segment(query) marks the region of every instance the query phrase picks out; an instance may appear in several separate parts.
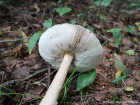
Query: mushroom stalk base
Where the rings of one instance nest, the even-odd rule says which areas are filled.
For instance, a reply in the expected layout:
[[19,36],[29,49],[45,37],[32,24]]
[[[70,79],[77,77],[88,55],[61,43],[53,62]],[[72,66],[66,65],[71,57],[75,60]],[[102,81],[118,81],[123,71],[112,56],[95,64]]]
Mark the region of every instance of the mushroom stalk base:
[[57,99],[61,90],[62,87],[64,83],[64,81],[68,72],[69,68],[74,57],[74,54],[70,53],[65,53],[62,63],[59,69],[52,82],[48,90],[47,91],[47,92],[41,102],[40,105],[57,105]]

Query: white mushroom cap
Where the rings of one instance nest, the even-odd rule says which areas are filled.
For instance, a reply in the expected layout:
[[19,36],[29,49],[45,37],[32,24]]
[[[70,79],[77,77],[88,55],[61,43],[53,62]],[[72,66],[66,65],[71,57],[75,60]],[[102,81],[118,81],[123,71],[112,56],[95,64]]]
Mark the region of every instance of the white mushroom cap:
[[[41,56],[45,61],[50,63],[54,69],[59,68],[62,62],[63,58],[63,55],[64,57],[65,53],[70,52],[74,54],[74,58],[69,70],[70,72],[74,70],[76,66],[78,66],[89,54],[95,50],[95,52],[88,57],[79,67],[77,70],[79,72],[84,71],[88,71],[98,66],[100,63],[102,59],[103,55],[103,49],[99,41],[93,33],[81,26],[66,23],[62,24],[56,25],[46,30],[41,36],[39,42],[39,52]],[[89,68],[91,69],[88,69]]]

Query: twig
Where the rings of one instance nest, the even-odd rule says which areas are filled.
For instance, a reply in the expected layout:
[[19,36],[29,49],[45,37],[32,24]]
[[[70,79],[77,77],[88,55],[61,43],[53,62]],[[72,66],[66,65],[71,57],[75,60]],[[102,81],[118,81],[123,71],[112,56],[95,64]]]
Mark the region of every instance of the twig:
[[107,38],[106,38],[100,34],[99,34],[97,30],[96,31],[97,35],[101,36],[101,37],[107,41],[109,41],[113,43],[114,43],[115,46],[118,50],[119,48],[118,44],[116,44],[116,42],[111,40]]
[[22,82],[27,80],[37,75],[38,74],[39,74],[48,70],[49,69],[45,69],[40,71],[39,71],[25,78],[21,79],[12,80],[5,82],[1,84],[0,85],[0,86],[4,86],[5,87],[14,83]]
[[35,31],[34,28],[32,26],[27,20],[24,16],[23,14],[22,16],[22,14],[18,12],[18,10],[12,6],[9,6],[10,11],[12,9],[14,9],[14,12],[18,13],[26,22],[32,29],[34,34]]
[[96,9],[93,14],[94,14],[93,16],[95,16],[95,14],[96,13],[103,0],[102,0]]
[[48,70],[48,79],[47,77],[48,81],[47,83],[49,83],[47,85],[49,88],[50,84],[50,77],[51,69],[51,65],[49,63]]
[[26,39],[30,39],[32,37],[27,37],[29,38],[23,38],[15,40],[12,40],[0,41],[0,43],[11,42],[18,41]]
[[113,42],[113,41],[105,37],[100,34],[99,33],[96,29],[97,36],[98,35],[107,41]]
[[49,6],[48,8],[50,12],[51,18],[53,21],[53,15]]
[[52,73],[41,80],[39,81],[42,81],[49,77],[51,75],[59,69],[57,69],[52,72]]
[[12,47],[3,49],[4,50],[0,50],[0,52],[2,52],[9,49],[9,50],[14,48],[20,45],[21,44],[25,43],[23,42],[20,43]]

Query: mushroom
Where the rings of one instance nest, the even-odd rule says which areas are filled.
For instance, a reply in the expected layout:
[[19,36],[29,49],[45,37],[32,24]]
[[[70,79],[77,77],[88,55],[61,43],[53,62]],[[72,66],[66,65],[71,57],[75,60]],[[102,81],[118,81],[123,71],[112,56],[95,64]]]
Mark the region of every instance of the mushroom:
[[[66,23],[62,24],[59,24],[52,27],[46,30],[41,36],[39,40],[39,52],[41,56],[45,61],[49,62],[52,66],[52,67],[56,69],[59,68],[59,69],[52,82],[50,86],[40,104],[41,105],[56,105],[57,103],[57,99],[59,95],[61,89],[64,83],[64,81],[68,72],[72,72],[90,53],[94,51],[94,53],[89,56],[79,67],[77,70],[77,72],[89,71],[94,68],[98,66],[102,59],[103,55],[103,49],[99,41],[93,33],[83,27],[79,25],[75,25]],[[89,68],[91,69],[86,69]]]

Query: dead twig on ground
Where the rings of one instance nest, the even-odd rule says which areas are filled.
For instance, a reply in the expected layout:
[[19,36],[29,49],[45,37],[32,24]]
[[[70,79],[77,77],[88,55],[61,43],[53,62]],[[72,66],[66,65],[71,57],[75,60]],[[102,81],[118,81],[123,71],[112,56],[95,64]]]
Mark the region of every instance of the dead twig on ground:
[[5,82],[1,84],[0,85],[1,86],[5,87],[15,83],[22,82],[27,80],[35,76],[48,70],[49,69],[46,69],[39,71],[25,78],[21,79],[12,80]]
[[0,41],[0,43],[13,42],[22,40],[26,39],[30,39],[32,37],[27,37],[29,38],[23,38],[15,40],[10,40]]
[[49,63],[48,70],[48,79],[47,77],[48,81],[47,83],[49,83],[47,85],[49,88],[50,84],[50,77],[51,69],[51,65]]

